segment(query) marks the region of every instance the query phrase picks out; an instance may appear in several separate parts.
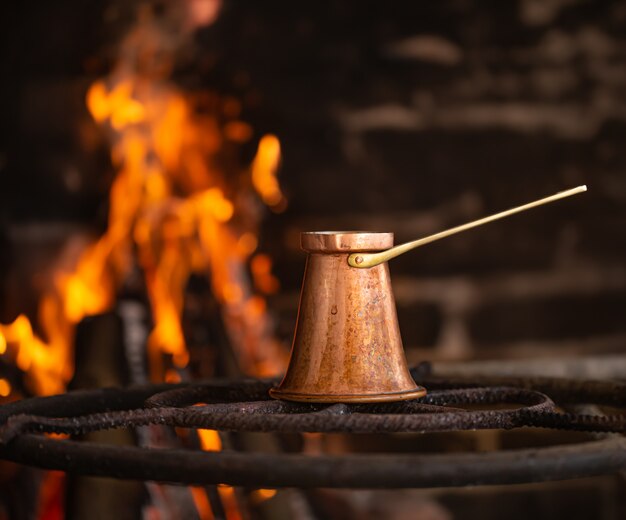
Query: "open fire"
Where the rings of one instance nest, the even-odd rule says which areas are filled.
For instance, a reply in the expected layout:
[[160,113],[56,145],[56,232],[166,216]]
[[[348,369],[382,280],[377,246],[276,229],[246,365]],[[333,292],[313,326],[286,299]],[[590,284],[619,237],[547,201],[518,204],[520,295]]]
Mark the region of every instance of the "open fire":
[[[278,290],[278,282],[272,274],[272,258],[256,252],[263,205],[279,213],[287,204],[276,177],[280,161],[280,142],[275,135],[261,136],[252,164],[242,166],[238,155],[242,144],[253,141],[254,131],[242,118],[242,101],[207,91],[187,92],[177,87],[171,79],[177,49],[199,26],[211,23],[219,13],[220,0],[188,1],[165,16],[157,16],[146,6],[139,8],[138,21],[119,46],[118,59],[110,74],[92,84],[85,97],[88,110],[107,136],[116,173],[109,195],[108,225],[105,233],[72,257],[73,261],[54,271],[49,289],[40,298],[36,333],[30,319],[22,313],[10,324],[0,326],[0,354],[24,373],[26,387],[35,395],[49,395],[64,392],[74,373],[75,327],[86,317],[106,312],[114,308],[119,292],[132,274],[141,271],[154,325],[146,341],[149,378],[153,381],[177,381],[190,360],[182,325],[185,290],[191,274],[207,276],[238,365],[242,373],[258,376],[273,376],[285,370],[286,349],[274,336],[264,296]],[[227,519],[240,518],[233,488],[220,485],[218,491]],[[200,518],[212,518],[209,501],[201,488],[189,488]],[[213,430],[198,430],[201,447],[212,452],[223,448],[219,435]],[[11,386],[8,380],[0,378],[0,397],[10,396]],[[62,492],[57,476],[52,473],[45,488]],[[257,502],[272,497],[274,490],[258,490]]]
[[181,324],[184,289],[191,273],[206,273],[222,313],[231,344],[243,373],[260,376],[277,375],[284,367],[285,351],[273,336],[263,295],[277,290],[278,283],[271,273],[271,258],[255,252],[258,240],[259,200],[277,212],[287,204],[275,176],[280,162],[280,143],[274,135],[261,137],[256,155],[249,167],[239,167],[236,157],[237,146],[252,139],[253,129],[241,119],[242,103],[236,99],[208,92],[186,93],[177,88],[171,80],[175,47],[196,25],[212,21],[219,2],[193,2],[187,15],[191,22],[180,26],[178,34],[167,33],[165,24],[146,9],[140,10],[137,24],[121,44],[118,61],[109,76],[93,83],[85,98],[90,113],[108,135],[111,143],[111,159],[117,173],[110,192],[108,226],[105,234],[84,249],[71,267],[55,271],[51,287],[40,300],[38,322],[41,335],[35,333],[28,317],[21,315],[11,324],[0,326],[0,353],[11,360],[26,374],[29,387],[35,394],[46,395],[62,392],[73,375],[74,328],[83,318],[110,310],[130,272],[138,266],[143,274],[154,325],[147,342],[151,380],[164,380],[169,365],[183,369],[190,361]]

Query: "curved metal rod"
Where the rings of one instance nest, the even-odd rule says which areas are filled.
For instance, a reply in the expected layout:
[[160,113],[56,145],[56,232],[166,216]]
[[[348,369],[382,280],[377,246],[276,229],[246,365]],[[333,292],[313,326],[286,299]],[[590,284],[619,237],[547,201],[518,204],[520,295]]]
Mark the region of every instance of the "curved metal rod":
[[586,191],[588,190],[585,184],[529,203],[455,227],[420,239],[396,246],[387,250],[375,253],[353,253],[348,258],[348,262],[350,266],[358,268],[371,268],[394,258],[404,253],[416,248],[463,231],[533,208],[542,205]]
[[353,454],[338,456],[322,455],[313,457],[299,454],[278,454],[222,452],[199,452],[195,450],[165,449],[151,449],[48,439],[39,435],[27,434],[16,438],[9,446],[0,446],[0,458],[32,466],[70,472],[77,475],[104,476],[122,479],[147,480],[181,484],[218,484],[270,488],[284,487],[377,488],[417,488],[513,484],[573,479],[613,473],[626,470],[626,440],[622,435],[582,444],[482,453],[422,454]]
[[[266,395],[269,384],[265,382],[209,382],[188,389],[188,397],[174,385],[151,386],[142,388],[77,392],[50,398],[36,398],[0,407],[0,424],[11,418],[5,427],[14,428],[5,445],[0,444],[0,458],[34,466],[73,472],[77,474],[186,483],[245,485],[253,487],[300,487],[387,488],[506,484],[566,479],[611,473],[626,470],[626,437],[614,436],[590,443],[489,453],[350,455],[341,456],[218,452],[212,453],[189,450],[161,450],[56,440],[26,433],[33,425],[37,431],[89,431],[114,427],[131,427],[141,424],[183,424],[189,427],[213,426],[261,431],[269,427],[259,416],[276,417],[274,427],[285,428],[285,420],[293,422],[294,431],[304,431],[294,416],[304,415],[312,426],[333,426],[357,432],[370,412],[382,428],[400,430],[408,426],[433,430],[447,429],[445,420],[462,418],[461,427],[513,427],[524,425],[587,431],[626,431],[626,416],[587,416],[552,412],[552,401],[529,388],[553,391],[562,397],[570,395],[568,389],[584,403],[604,403],[623,407],[623,385],[607,382],[586,382],[540,378],[516,381],[527,388],[458,389],[432,392],[423,401],[361,406],[336,405],[329,407],[294,405],[269,400]],[[505,399],[527,405],[503,414],[500,410],[430,413],[420,407],[475,403],[490,404]],[[228,401],[181,409],[163,408],[131,409],[150,396],[154,406],[199,400]],[[414,370],[415,375],[422,374],[430,387],[449,388],[460,381],[430,378],[422,367]],[[481,379],[473,384],[502,384],[502,379],[490,381]],[[266,401],[232,403],[229,399],[259,399]],[[40,413],[39,417],[18,416],[25,413]],[[97,412],[87,417],[77,415]],[[159,399],[154,393],[163,392]]]
[[[609,421],[601,423],[585,416],[569,417],[552,417],[554,403],[544,394],[528,390],[503,387],[436,391],[428,396],[427,406],[409,402],[388,407],[361,405],[345,405],[341,408],[297,405],[274,401],[265,401],[209,404],[184,408],[153,408],[91,414],[79,417],[45,417],[33,415],[17,415],[10,418],[0,429],[0,445],[9,443],[24,433],[31,431],[77,435],[106,429],[127,428],[152,424],[162,424],[175,427],[213,429],[225,431],[284,432],[294,433],[307,432],[387,433],[464,430],[502,428],[507,429],[529,425],[543,426],[549,416],[551,422],[545,426],[558,428],[567,427],[571,422],[575,429],[598,431],[623,431],[625,422],[622,416],[611,416]],[[497,402],[521,404],[526,406],[499,410],[446,410],[444,406],[452,404],[484,404]]]

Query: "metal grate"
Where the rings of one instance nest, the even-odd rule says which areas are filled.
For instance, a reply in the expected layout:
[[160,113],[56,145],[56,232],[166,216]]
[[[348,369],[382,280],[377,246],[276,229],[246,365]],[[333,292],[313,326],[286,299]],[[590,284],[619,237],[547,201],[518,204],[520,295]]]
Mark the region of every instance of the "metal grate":
[[[381,404],[325,405],[292,403],[270,399],[267,392],[277,381],[238,381],[218,380],[185,385],[156,385],[126,389],[103,389],[21,401],[0,407],[0,457],[15,462],[87,475],[196,484],[225,484],[261,487],[359,487],[366,488],[433,487],[491,484],[506,484],[566,479],[610,473],[626,469],[626,418],[624,414],[597,415],[562,412],[562,408],[574,409],[579,405],[593,404],[618,409],[626,407],[626,385],[621,383],[580,381],[546,378],[504,378],[440,379],[419,368],[412,371],[417,382],[429,388],[429,395],[419,400]],[[152,423],[185,428],[284,433],[307,432],[375,433],[432,432],[529,427],[553,428],[600,433],[587,442],[562,446],[483,453],[439,454],[363,454],[310,456],[290,453],[270,454],[228,451],[214,452],[113,446],[73,440],[56,440],[39,435],[44,432],[76,435],[111,428],[131,428]]]

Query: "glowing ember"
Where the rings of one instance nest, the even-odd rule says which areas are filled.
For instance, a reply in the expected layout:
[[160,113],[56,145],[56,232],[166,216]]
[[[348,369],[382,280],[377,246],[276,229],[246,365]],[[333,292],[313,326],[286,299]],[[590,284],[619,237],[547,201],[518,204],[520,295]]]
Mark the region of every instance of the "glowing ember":
[[217,489],[225,511],[226,519],[229,520],[242,520],[242,516],[237,505],[237,502],[234,488],[232,486],[222,485],[218,485]]
[[[219,485],[217,489],[220,499],[224,508],[227,520],[241,520],[241,514],[240,514],[234,490],[231,486],[223,485]],[[200,429],[197,431],[200,441],[202,449],[206,451],[220,451],[222,448],[222,443],[219,434],[216,430]]]
[[66,478],[63,473],[56,471],[50,471],[45,474],[42,481],[39,499],[38,510],[35,517],[42,520],[60,520],[64,518],[63,501],[66,483]]
[[200,520],[212,520],[215,518],[209,501],[206,493],[203,488],[194,486],[189,488],[191,492],[193,500],[199,516]]
[[252,492],[250,497],[252,501],[258,504],[268,500],[272,498],[277,494],[277,490],[273,489],[259,489]]
[[222,445],[221,440],[217,431],[216,430],[200,429],[197,430],[198,434],[201,444],[202,449],[206,451],[219,451],[222,449]]

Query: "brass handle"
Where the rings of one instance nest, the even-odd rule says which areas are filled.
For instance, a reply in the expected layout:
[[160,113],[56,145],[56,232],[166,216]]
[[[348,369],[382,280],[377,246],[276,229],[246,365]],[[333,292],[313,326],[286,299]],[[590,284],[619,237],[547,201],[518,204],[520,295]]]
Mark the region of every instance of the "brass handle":
[[523,211],[583,192],[587,191],[586,185],[582,185],[502,212],[501,212],[416,240],[396,246],[387,250],[375,253],[353,253],[348,258],[348,262],[350,266],[358,268],[370,268],[385,262],[411,250],[421,246],[449,236]]

